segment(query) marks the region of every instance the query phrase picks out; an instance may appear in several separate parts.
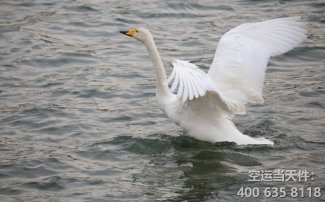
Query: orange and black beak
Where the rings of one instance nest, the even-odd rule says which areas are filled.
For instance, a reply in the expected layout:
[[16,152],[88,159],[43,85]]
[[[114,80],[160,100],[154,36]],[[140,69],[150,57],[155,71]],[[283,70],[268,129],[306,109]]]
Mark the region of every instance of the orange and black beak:
[[119,32],[125,35],[127,35],[127,32],[129,31],[121,31]]
[[135,28],[133,28],[127,31],[120,31],[120,33],[121,33],[128,36],[132,37],[134,34],[138,32],[139,31]]

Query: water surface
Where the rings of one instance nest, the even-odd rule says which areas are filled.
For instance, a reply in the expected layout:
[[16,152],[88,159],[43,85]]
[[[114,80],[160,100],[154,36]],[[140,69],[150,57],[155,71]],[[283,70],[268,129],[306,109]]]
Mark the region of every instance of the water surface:
[[[94,0],[63,1],[55,0],[16,1],[2,0],[0,8],[0,151],[0,201],[181,201],[238,201],[243,199],[236,195],[241,186],[264,188],[270,186],[281,187],[281,182],[248,182],[248,172],[252,170],[299,169],[314,172],[313,179],[305,183],[287,183],[286,186],[321,187],[324,196],[325,160],[324,118],[325,44],[324,13],[325,3],[316,0],[286,1],[151,1],[114,1]],[[239,146],[229,143],[209,144],[186,137],[186,133],[171,122],[158,108],[155,101],[155,79],[152,65],[143,45],[122,35],[117,31],[139,26],[147,27],[154,34],[157,45],[169,73],[171,69],[168,62],[173,58],[189,60],[207,71],[212,60],[219,38],[229,29],[242,23],[299,15],[307,23],[309,32],[308,40],[289,53],[271,59],[267,72],[264,91],[265,103],[261,105],[249,105],[247,116],[238,116],[235,121],[238,128],[246,134],[256,137],[263,136],[274,141],[275,146]],[[313,201],[309,199],[287,197],[281,201]],[[272,199],[260,197],[256,201]]]

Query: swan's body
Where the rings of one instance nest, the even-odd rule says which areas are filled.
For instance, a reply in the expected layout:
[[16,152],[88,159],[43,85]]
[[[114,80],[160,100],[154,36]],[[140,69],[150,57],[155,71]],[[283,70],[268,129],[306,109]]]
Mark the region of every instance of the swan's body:
[[[126,32],[121,32],[139,40],[144,43],[154,64],[157,78],[156,96],[158,104],[165,113],[177,124],[188,132],[190,136],[200,140],[211,142],[229,141],[239,144],[273,144],[273,142],[264,138],[253,138],[243,134],[237,129],[232,121],[232,117],[236,114],[244,114],[246,111],[245,106],[248,102],[255,103],[263,103],[262,91],[265,72],[268,61],[271,56],[282,54],[292,49],[300,43],[306,38],[306,32],[303,23],[298,21],[300,19],[295,17],[289,17],[255,23],[248,23],[240,25],[224,34],[220,40],[215,55],[214,59],[208,73],[203,72],[194,65],[186,61],[177,60],[171,61],[174,68],[168,80],[167,80],[164,68],[156,47],[152,36],[150,32],[144,28],[132,29]],[[171,88],[167,85],[172,82]]]

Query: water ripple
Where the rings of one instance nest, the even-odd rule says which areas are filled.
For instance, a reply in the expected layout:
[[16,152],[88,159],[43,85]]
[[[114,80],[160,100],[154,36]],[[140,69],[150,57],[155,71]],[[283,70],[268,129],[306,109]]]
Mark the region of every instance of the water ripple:
[[[54,0],[16,1],[2,0],[0,10],[0,125],[0,201],[160,201],[231,201],[242,200],[235,196],[241,186],[266,186],[265,184],[248,182],[248,171],[274,169],[306,169],[315,173],[314,180],[307,185],[324,187],[324,74],[324,3],[316,0],[306,1],[257,1],[253,0],[235,1],[149,1],[69,1]],[[194,140],[169,120],[157,107],[155,100],[155,85],[154,70],[144,47],[137,42],[120,34],[119,30],[140,26],[146,27],[152,31],[167,71],[171,72],[170,59],[177,58],[192,61],[206,71],[210,66],[218,40],[227,30],[242,23],[295,15],[300,15],[307,24],[309,39],[292,51],[271,59],[267,72],[264,90],[265,101],[264,105],[248,105],[248,115],[235,117],[236,125],[247,135],[272,139],[275,146],[238,146],[233,143],[219,143],[213,144]],[[270,183],[274,187],[280,184]]]

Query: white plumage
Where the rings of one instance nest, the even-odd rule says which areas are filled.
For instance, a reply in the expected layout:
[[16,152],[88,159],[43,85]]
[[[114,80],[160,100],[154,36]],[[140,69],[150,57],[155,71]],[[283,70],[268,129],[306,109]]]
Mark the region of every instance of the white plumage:
[[[163,110],[174,122],[187,131],[190,136],[200,140],[212,142],[227,141],[234,142],[238,144],[273,144],[273,142],[264,138],[253,138],[243,134],[236,128],[231,119],[236,114],[244,114],[246,111],[245,105],[249,102],[254,103],[263,103],[262,91],[265,76],[265,72],[268,61],[271,56],[282,54],[292,49],[306,39],[306,31],[303,24],[298,17],[287,17],[255,23],[246,23],[238,26],[232,29],[222,36],[217,47],[214,58],[208,73],[203,72],[195,65],[187,61],[175,60],[171,61],[174,68],[169,78],[166,79],[165,71],[152,36],[150,32],[144,28],[132,29],[126,32],[121,32],[139,40],[144,43],[154,64],[157,78],[157,98],[158,104]],[[171,84],[170,90],[168,84]]]
[[206,73],[201,70],[195,65],[186,61],[178,60],[176,59],[171,62],[174,68],[170,76],[167,81],[169,83],[173,82],[170,90],[175,93],[177,88],[178,88],[177,92],[177,96],[180,97],[183,102],[204,96],[207,91],[216,91],[215,89],[216,87],[213,82],[206,74]]

